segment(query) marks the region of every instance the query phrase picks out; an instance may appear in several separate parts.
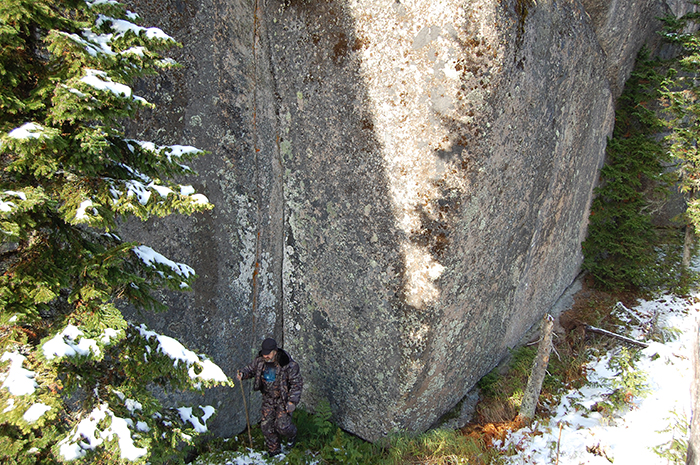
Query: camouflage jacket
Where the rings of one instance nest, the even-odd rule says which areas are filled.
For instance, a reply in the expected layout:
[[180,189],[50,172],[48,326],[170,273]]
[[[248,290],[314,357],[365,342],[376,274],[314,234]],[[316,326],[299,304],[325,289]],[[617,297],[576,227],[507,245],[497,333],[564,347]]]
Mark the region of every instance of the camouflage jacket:
[[275,365],[277,369],[277,373],[271,392],[266,392],[265,383],[262,378],[263,373],[266,363],[260,352],[253,362],[240,370],[243,379],[247,379],[254,378],[254,382],[253,389],[262,392],[262,394],[280,398],[284,402],[291,402],[296,405],[300,401],[303,385],[303,380],[300,374],[300,369],[298,364],[282,349],[278,349]]

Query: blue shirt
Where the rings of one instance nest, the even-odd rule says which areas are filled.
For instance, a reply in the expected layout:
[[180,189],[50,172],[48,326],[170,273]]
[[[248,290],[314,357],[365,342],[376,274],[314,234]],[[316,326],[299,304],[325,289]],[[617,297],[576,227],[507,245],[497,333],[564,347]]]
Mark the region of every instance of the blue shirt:
[[266,362],[263,372],[262,376],[265,382],[269,383],[273,383],[275,381],[276,377],[276,369],[274,365],[272,364],[267,364]]

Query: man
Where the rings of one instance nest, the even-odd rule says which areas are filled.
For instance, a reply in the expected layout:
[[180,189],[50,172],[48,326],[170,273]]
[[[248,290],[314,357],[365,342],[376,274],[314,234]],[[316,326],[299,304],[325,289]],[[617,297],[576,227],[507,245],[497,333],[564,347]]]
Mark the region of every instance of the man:
[[300,374],[299,366],[282,348],[278,348],[275,339],[268,338],[263,341],[261,350],[252,363],[241,369],[237,373],[237,380],[254,378],[253,389],[262,392],[262,412],[261,427],[270,456],[278,455],[281,451],[280,436],[285,436],[292,445],[296,442],[297,429],[290,416],[299,402],[303,386],[303,380]]

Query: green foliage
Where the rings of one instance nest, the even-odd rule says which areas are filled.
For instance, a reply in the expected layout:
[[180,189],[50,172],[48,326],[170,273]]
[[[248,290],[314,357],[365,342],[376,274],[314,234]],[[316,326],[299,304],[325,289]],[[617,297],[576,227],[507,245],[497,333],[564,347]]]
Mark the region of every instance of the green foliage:
[[[680,181],[680,190],[685,194],[687,202],[686,221],[695,228],[696,233],[700,232],[700,199],[698,195],[700,191],[700,154],[697,147],[700,134],[700,85],[697,78],[700,67],[700,33],[696,31],[691,33],[685,31],[696,29],[700,15],[691,13],[680,18],[668,17],[664,19],[666,26],[663,33],[664,37],[679,48],[680,52],[663,83],[662,94],[670,119],[669,125],[671,132],[668,138],[670,152],[678,166]],[[698,5],[698,2],[690,2]]]
[[654,105],[660,94],[661,76],[655,69],[661,65],[648,57],[648,52],[644,50],[640,53],[635,69],[619,99],[613,136],[608,142],[606,163],[601,172],[601,178],[591,209],[588,238],[583,242],[584,262],[583,266],[603,288],[614,289],[649,286],[653,280],[652,270],[655,264],[657,236],[652,226],[651,215],[652,206],[663,201],[667,194],[670,177],[665,172],[664,165],[668,160],[664,146],[654,137],[663,130],[663,123],[657,116]]
[[678,328],[674,327],[664,327],[666,326],[657,328],[651,336],[650,339],[663,344],[673,341],[679,338],[682,334],[682,330]]
[[332,412],[329,401],[323,398],[319,403],[314,414],[301,410],[300,415],[294,414],[298,427],[298,438],[302,448],[298,448],[296,452],[288,455],[289,463],[295,463],[295,458],[304,456],[301,450],[306,447],[316,451],[315,455],[326,463],[353,464],[376,463],[368,461],[374,454],[374,446],[346,433],[331,422]]
[[[506,366],[497,367],[483,377],[477,384],[482,396],[482,400],[477,406],[476,412],[480,423],[505,422],[513,420],[519,411],[532,367],[537,351],[536,345],[518,347],[512,350]],[[559,371],[553,371],[552,367],[558,362],[550,357],[550,368],[545,376],[542,394],[543,398],[551,398],[563,390],[563,385],[558,379]],[[557,365],[557,370],[562,370],[562,366]]]
[[[377,465],[382,464],[384,455],[378,446],[362,440],[343,431],[330,421],[332,416],[330,404],[327,400],[322,400],[315,414],[298,407],[294,414],[294,421],[298,428],[297,443],[293,449],[285,451],[285,455],[269,460],[270,463],[294,465],[335,464]],[[203,447],[194,463],[198,465],[218,465],[257,453],[250,450],[247,433],[244,432],[232,440],[218,440]],[[259,426],[253,426],[252,431],[254,450],[264,450],[265,444]]]
[[316,411],[313,415],[303,411],[299,413],[301,417],[299,431],[300,437],[307,438],[312,447],[320,445],[328,441],[338,428],[331,422],[332,414],[330,403],[327,399],[322,399],[317,406]]
[[196,426],[211,415],[211,410],[194,408],[193,416],[162,408],[151,392],[155,386],[170,389],[199,389],[228,380],[207,358],[188,351],[173,340],[127,323],[119,309],[124,304],[143,309],[165,309],[154,293],[160,288],[189,289],[196,276],[189,266],[171,261],[144,245],[125,241],[115,233],[119,221],[131,216],[145,219],[177,213],[191,214],[212,208],[205,197],[171,180],[175,176],[194,174],[185,162],[204,153],[194,147],[157,145],[127,138],[121,123],[152,104],[133,94],[129,84],[136,79],[176,65],[160,53],[178,44],[158,29],[139,26],[137,17],[114,0],[3,0],[0,6],[0,370],[5,381],[0,391],[0,455],[4,463],[53,463],[77,457],[76,463],[144,461],[155,463],[179,460],[179,451],[197,435]]
[[618,352],[611,357],[607,365],[615,374],[602,382],[611,392],[607,395],[605,400],[598,403],[595,409],[608,416],[612,416],[615,412],[632,406],[635,398],[645,397],[650,392],[647,381],[647,374],[636,368],[635,364],[639,357],[639,351],[629,349],[622,347]]
[[[298,428],[298,442],[294,448],[267,462],[283,465],[309,465],[313,464],[344,465],[390,465],[423,464],[447,465],[477,463],[498,463],[498,451],[485,445],[482,441],[462,435],[459,431],[441,429],[428,431],[422,434],[397,434],[375,444],[364,441],[343,431],[330,421],[330,404],[326,401],[322,401],[320,410],[313,414],[302,409],[297,409],[294,414],[294,420]],[[217,465],[253,459],[258,452],[250,451],[246,432],[237,437],[230,440],[214,440],[200,449],[194,465]],[[253,426],[254,450],[264,449],[264,443],[259,426]]]
[[495,449],[489,448],[481,441],[463,435],[458,431],[443,429],[435,429],[420,435],[398,435],[391,438],[388,455],[384,463],[388,465],[395,465],[427,463],[438,465],[449,465],[479,463],[494,463],[498,453]]
[[490,397],[494,397],[499,394],[498,387],[498,383],[500,378],[496,370],[492,370],[484,376],[477,382],[477,386],[480,390],[482,395]]
[[688,420],[685,414],[679,414],[674,410],[667,419],[669,422],[668,426],[657,432],[664,433],[671,432],[673,437],[665,443],[653,447],[653,451],[668,464],[681,465],[685,464],[686,460],[688,444],[688,439],[690,432],[690,428]]
[[[654,283],[656,289],[666,289],[671,293],[677,295],[688,295],[692,289],[699,281],[700,274],[692,269],[684,268],[682,259],[684,251],[684,245],[685,233],[684,229],[675,227],[659,229],[660,239],[657,245],[657,272],[654,279],[658,280]],[[689,256],[695,256],[697,252],[697,243],[690,244]]]
[[477,406],[477,412],[482,422],[494,422],[509,421],[513,419],[517,413],[521,403],[537,348],[532,346],[521,346],[511,351],[506,367],[496,367],[478,382],[477,386],[481,391],[483,399]]

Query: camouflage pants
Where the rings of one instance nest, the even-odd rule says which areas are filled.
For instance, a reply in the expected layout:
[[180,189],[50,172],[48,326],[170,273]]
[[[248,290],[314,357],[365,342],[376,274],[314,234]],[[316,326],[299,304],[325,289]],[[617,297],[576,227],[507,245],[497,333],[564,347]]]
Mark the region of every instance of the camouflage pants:
[[291,419],[291,415],[287,413],[285,404],[280,398],[271,398],[263,395],[262,410],[261,429],[269,452],[274,453],[280,451],[280,435],[292,440],[297,435],[297,429]]

